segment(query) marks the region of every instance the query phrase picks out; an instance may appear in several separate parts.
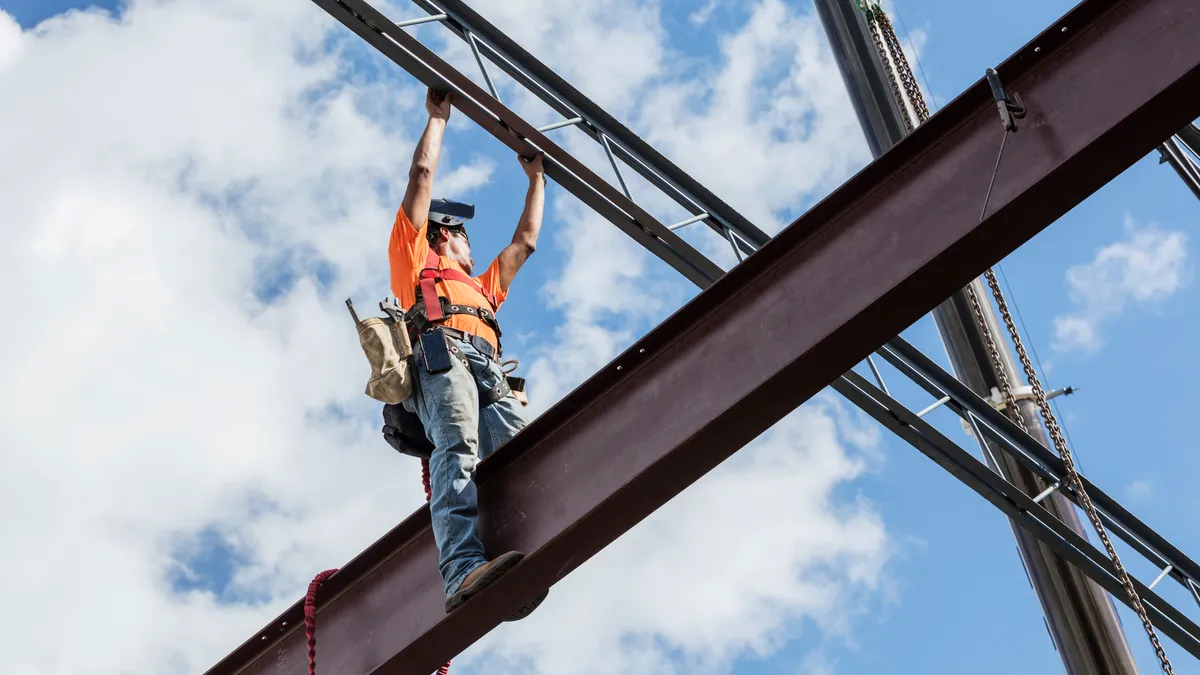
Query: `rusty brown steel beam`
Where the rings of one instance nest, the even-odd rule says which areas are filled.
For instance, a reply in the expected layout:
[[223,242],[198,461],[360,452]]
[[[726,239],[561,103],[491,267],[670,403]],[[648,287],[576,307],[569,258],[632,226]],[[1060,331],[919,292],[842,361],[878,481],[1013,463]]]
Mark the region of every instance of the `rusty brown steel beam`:
[[[537,419],[478,469],[486,546],[491,551],[517,549],[530,553],[521,565],[458,611],[446,616],[427,509],[419,510],[349,563],[323,587],[318,624],[318,658],[324,673],[425,675],[493,628],[535,591],[556,582],[846,371],[879,346],[1087,197],[1200,113],[1200,6],[1191,0],[1085,1],[998,68],[1009,91],[1020,95],[1030,111],[1018,132],[1008,137],[984,218],[979,216],[1003,134],[987,83],[980,81]],[[307,669],[299,602],[207,672],[213,675],[301,675]]]

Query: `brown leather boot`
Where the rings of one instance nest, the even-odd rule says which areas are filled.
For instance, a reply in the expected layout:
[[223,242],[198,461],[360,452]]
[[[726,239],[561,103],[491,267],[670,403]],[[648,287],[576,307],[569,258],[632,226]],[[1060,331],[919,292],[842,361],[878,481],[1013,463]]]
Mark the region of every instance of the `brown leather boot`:
[[[464,579],[460,586],[446,601],[446,609],[447,613],[455,609],[493,583],[516,565],[526,556],[522,552],[511,551],[503,554],[471,571]],[[549,591],[544,591],[522,608],[506,619],[506,621],[514,621],[524,618],[533,612],[542,603]]]

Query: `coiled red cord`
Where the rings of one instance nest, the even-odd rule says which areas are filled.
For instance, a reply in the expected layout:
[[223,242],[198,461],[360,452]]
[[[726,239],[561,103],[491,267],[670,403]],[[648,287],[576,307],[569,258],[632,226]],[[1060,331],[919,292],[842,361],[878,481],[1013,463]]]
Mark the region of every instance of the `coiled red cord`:
[[317,590],[324,582],[338,570],[336,568],[321,572],[310,582],[304,602],[304,621],[308,647],[309,675],[315,675],[315,621],[316,603],[315,598]]
[[[309,675],[315,675],[315,622],[316,602],[315,598],[317,590],[330,576],[337,572],[336,568],[321,572],[310,583],[303,605],[305,627],[308,647]],[[427,502],[431,501],[431,491],[430,476],[428,460],[422,459],[422,482]],[[436,675],[448,675],[451,663],[449,660],[436,671]]]

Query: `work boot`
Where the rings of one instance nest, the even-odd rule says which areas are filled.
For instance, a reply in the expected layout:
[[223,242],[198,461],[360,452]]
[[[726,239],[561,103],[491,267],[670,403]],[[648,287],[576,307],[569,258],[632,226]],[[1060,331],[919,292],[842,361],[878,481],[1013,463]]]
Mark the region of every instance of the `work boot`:
[[[446,601],[446,612],[450,612],[463,604],[509,571],[525,557],[523,553],[510,551],[472,570],[464,579],[460,586]],[[540,605],[549,592],[545,591],[505,620],[514,621],[524,618],[530,614]]]

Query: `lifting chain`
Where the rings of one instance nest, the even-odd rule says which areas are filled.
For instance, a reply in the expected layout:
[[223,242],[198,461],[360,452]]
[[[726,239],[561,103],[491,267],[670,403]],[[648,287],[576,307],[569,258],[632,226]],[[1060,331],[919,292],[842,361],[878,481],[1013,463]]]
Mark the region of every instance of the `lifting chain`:
[[[1070,451],[1020,337],[994,272],[989,267],[985,276],[1012,340],[1055,448],[1063,460],[1070,486],[1097,533],[1116,569],[1116,575],[1123,587],[1146,632],[1164,673],[1173,675],[1171,664],[1159,640],[1133,583],[1110,539],[1095,507],[1085,489]],[[1009,416],[1025,431],[1029,432],[1016,405],[1011,386],[1000,362],[998,353],[973,286],[968,286],[968,292],[975,316],[985,337],[994,370],[999,374]]]
[[881,9],[873,13],[874,23],[878,24],[891,51],[895,56],[896,65],[899,71],[899,76],[907,95],[915,110],[920,123],[924,123],[930,115],[924,99],[910,65],[905,56],[893,26],[886,13]]
[[[877,51],[885,68],[895,96],[900,105],[904,124],[910,134],[914,129],[896,74],[884,43],[884,39],[881,35],[881,28],[877,22],[877,18],[884,15],[882,8],[879,4],[864,4],[863,0],[859,0],[859,6],[866,15]],[[897,63],[904,60],[901,52],[901,57],[897,59]]]
[[[1073,457],[1024,346],[994,272],[989,268],[984,274],[1019,358],[1052,441],[1066,468],[1068,483],[1098,535],[1116,570],[1116,575],[1144,627],[1164,674],[1173,675],[1173,670],[1132,581],[1110,539],[1096,509],[1084,487]],[[887,44],[900,72],[900,78],[921,124],[928,120],[929,112],[891,23],[879,3],[859,0],[859,7],[865,12],[882,60],[892,81],[894,93],[904,112],[905,123],[911,133],[912,129],[905,100],[900,94],[900,88],[883,43]],[[1008,377],[972,281],[966,289],[973,312],[983,334],[993,368],[998,376],[1006,406],[1005,413],[1026,433],[1030,431],[1021,415]],[[986,197],[981,222],[986,212]],[[1005,127],[1005,140],[1010,131]]]

